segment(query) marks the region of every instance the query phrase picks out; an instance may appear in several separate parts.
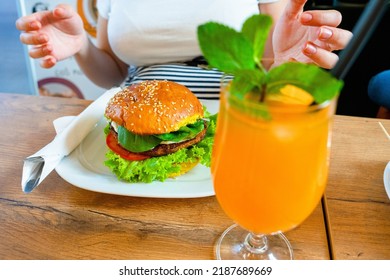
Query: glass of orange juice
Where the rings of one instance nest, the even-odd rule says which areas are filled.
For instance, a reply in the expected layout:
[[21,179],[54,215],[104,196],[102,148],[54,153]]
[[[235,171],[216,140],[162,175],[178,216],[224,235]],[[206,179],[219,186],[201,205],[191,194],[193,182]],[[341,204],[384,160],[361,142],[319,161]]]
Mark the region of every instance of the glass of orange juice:
[[230,93],[228,84],[224,83],[221,90],[220,110],[218,116],[216,136],[213,151],[211,169],[216,197],[223,210],[236,223],[224,231],[216,244],[216,259],[293,259],[293,249],[283,233],[294,228],[303,222],[313,211],[321,199],[327,182],[331,134],[331,125],[337,102],[336,97],[319,105],[286,104],[273,101],[259,103],[252,101],[248,93],[245,98],[240,98]]

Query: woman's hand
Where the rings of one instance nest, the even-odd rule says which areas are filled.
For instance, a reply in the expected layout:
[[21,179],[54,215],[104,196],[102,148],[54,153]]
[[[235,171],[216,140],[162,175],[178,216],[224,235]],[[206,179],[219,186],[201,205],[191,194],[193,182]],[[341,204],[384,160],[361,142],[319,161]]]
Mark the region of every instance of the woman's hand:
[[290,0],[288,3],[284,12],[276,23],[275,29],[273,33],[274,66],[287,61],[297,61],[307,63],[313,63],[327,69],[331,68],[338,62],[338,56],[333,51],[345,48],[352,36],[351,32],[336,27],[341,23],[342,16],[339,11],[333,10],[313,10],[303,12],[303,8],[307,0]]
[[59,5],[51,11],[42,11],[19,18],[16,22],[16,28],[22,32],[20,36],[20,41],[25,44],[31,46],[29,52],[30,57],[37,59],[42,59],[41,64],[42,68],[48,68],[52,67],[59,61],[72,56],[81,50],[88,42],[88,38],[83,26],[82,18],[68,5]]

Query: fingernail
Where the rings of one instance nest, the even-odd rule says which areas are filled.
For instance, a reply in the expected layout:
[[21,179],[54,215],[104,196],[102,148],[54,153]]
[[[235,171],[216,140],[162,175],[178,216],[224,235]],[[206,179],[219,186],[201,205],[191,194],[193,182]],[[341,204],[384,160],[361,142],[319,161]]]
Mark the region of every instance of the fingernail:
[[311,55],[316,53],[317,52],[317,48],[313,45],[309,43],[307,43],[303,50],[305,54]]
[[50,57],[48,58],[47,58],[42,61],[44,65],[45,63],[47,69],[48,66],[49,67],[51,67],[55,65],[55,63],[56,63],[54,58]]
[[30,23],[30,28],[37,29],[35,28],[39,28],[39,26],[37,22],[35,21],[34,21]]
[[306,23],[311,21],[313,17],[312,14],[308,13],[303,13],[301,16],[301,21]]
[[322,27],[321,29],[320,27],[319,34],[319,39],[324,40],[329,39],[333,34],[333,33],[330,29]]

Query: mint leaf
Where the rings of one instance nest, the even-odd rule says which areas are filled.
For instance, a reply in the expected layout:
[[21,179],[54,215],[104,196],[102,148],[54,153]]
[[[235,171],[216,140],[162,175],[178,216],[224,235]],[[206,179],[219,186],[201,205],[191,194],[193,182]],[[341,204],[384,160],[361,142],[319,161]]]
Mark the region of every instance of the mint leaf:
[[197,31],[199,44],[202,52],[205,58],[208,62],[210,66],[218,69],[223,72],[234,74],[241,69],[255,69],[255,63],[253,59],[254,51],[251,42],[241,33],[229,27],[219,23],[213,22],[209,22],[199,26]]
[[[319,104],[331,99],[339,94],[343,86],[343,82],[332,76],[331,73],[323,69],[318,66],[296,62],[292,63],[288,62],[274,68],[268,72],[263,66],[261,62],[263,58],[265,47],[270,30],[272,26],[272,18],[265,15],[257,14],[248,18],[244,23],[240,32],[222,24],[211,22],[206,23],[198,27],[198,39],[201,50],[205,58],[211,67],[216,68],[221,71],[234,76],[230,90],[238,99],[243,99],[246,94],[250,93],[252,99],[255,100],[254,95],[259,94],[257,101],[261,102],[266,99],[265,94],[280,94],[279,89],[288,84],[294,85],[306,91],[312,95],[316,103]],[[267,112],[264,117],[267,118]]]
[[230,90],[233,94],[237,95],[240,99],[243,99],[245,94],[246,94],[251,91],[255,88],[258,87],[260,90],[263,83],[264,84],[266,77],[266,75],[262,72],[257,69],[250,70],[245,69],[241,70],[240,70],[236,73],[235,77],[232,82]]
[[293,62],[289,62],[280,65],[270,70],[267,76],[267,93],[278,92],[279,89],[288,84],[291,84],[301,88],[310,93],[313,97],[316,103],[318,104],[331,99],[337,95],[341,90],[343,86],[343,82],[332,76],[329,72],[315,65]]
[[272,25],[272,19],[270,16],[262,15],[253,15],[244,22],[243,26],[241,31],[247,39],[251,41],[254,51],[254,55],[253,60],[259,65],[261,65],[261,61],[263,56],[264,51],[266,42]]

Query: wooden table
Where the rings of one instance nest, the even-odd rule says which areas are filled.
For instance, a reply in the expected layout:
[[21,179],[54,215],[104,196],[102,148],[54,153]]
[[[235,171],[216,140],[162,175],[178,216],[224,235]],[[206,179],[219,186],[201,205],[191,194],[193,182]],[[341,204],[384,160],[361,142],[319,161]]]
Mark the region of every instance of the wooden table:
[[335,120],[333,140],[333,150],[331,156],[331,166],[326,195],[326,201],[328,218],[329,234],[332,255],[333,259],[381,259],[390,260],[390,200],[386,193],[384,188],[383,173],[386,165],[390,160],[390,141],[379,124],[380,121],[385,129],[390,133],[390,120],[344,117],[338,116]]
[[[0,93],[0,259],[214,259],[213,247],[217,238],[232,222],[221,210],[214,196],[201,198],[183,199],[144,198],[112,195],[88,191],[73,186],[65,181],[54,171],[31,194],[24,194],[21,189],[21,179],[23,159],[47,144],[55,135],[52,120],[65,115],[77,115],[91,102],[85,100]],[[302,225],[286,234],[292,244],[296,259],[365,258],[390,259],[390,204],[383,188],[383,169],[389,158],[390,146],[376,120],[336,116],[329,186],[325,199]],[[390,130],[390,121],[383,122]]]

